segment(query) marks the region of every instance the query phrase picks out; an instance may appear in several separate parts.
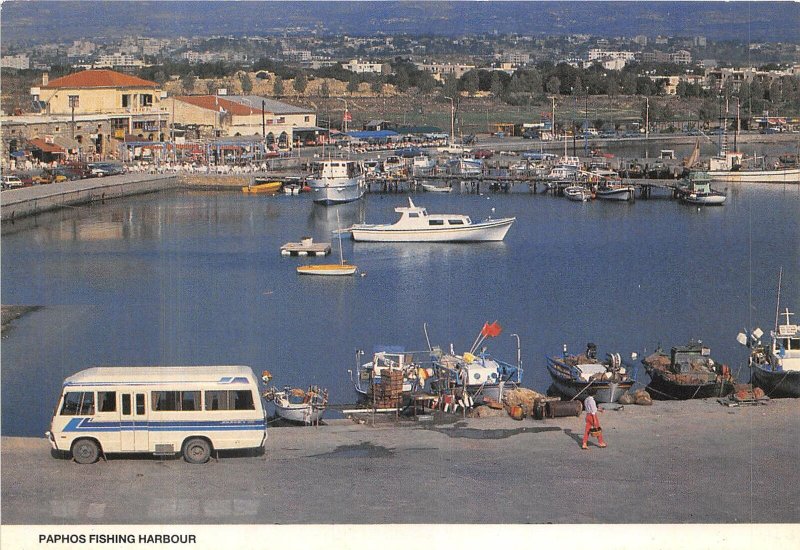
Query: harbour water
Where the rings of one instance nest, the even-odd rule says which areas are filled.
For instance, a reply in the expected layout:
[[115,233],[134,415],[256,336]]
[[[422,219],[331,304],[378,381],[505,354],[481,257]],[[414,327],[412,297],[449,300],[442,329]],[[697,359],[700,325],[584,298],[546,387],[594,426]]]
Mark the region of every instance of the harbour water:
[[293,269],[301,263],[325,262],[329,259],[281,257],[279,246],[304,236],[330,242],[339,216],[343,227],[362,221],[378,223],[395,221],[394,207],[408,202],[404,195],[372,194],[355,203],[333,207],[314,206],[307,196],[245,196],[237,193],[171,192],[124,199],[61,211],[2,226],[2,303],[44,306],[15,321],[2,340],[2,434],[40,436],[47,428],[63,378],[83,368],[100,365],[137,365],[246,364],[256,371],[271,370],[276,386],[317,384],[329,389],[332,403],[351,403],[356,399],[346,371],[353,368],[357,348],[369,355],[376,344],[397,344],[416,351],[426,347],[422,323],[427,323],[432,343],[464,352],[484,322],[498,320],[504,333],[487,343],[490,353],[511,363],[516,361],[516,333],[521,340],[524,385],[544,392],[549,384],[543,355],[559,352],[565,342],[574,353],[594,341],[602,355],[613,350],[627,356],[700,338],[712,348],[712,356],[730,365],[746,381],[746,351],[735,342],[736,333],[752,323],[768,331],[774,324],[778,269],[784,266],[782,306],[800,310],[800,186],[731,186],[725,207],[697,209],[664,199],[623,203],[573,203],[562,198],[524,193],[471,195],[420,193],[413,200],[433,213],[466,213],[474,218],[517,216],[503,243],[463,244],[381,244],[344,242],[344,257],[362,270],[356,277],[300,277]]

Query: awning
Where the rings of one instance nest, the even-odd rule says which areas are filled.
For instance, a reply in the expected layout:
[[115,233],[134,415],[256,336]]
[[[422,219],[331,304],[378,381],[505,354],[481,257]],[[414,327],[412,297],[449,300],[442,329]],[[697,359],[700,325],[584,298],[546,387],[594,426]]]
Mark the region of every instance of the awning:
[[66,154],[66,150],[63,148],[55,144],[46,142],[46,141],[40,138],[36,138],[28,140],[28,147],[39,150],[45,153],[52,154]]

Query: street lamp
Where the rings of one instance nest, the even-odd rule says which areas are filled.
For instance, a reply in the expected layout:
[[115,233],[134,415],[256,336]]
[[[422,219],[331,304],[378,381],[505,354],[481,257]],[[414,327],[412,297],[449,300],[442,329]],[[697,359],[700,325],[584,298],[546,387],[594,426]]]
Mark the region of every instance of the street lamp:
[[345,108],[343,118],[343,130],[346,135],[348,130],[347,126],[348,120],[350,117],[349,113],[348,108],[347,100],[342,98],[335,98],[340,101],[341,101],[345,104]]
[[451,145],[453,144],[454,132],[454,115],[455,111],[454,106],[454,99],[451,97],[444,96],[444,99],[446,99],[450,100],[451,104],[451,129],[450,134],[449,141]]
[[646,96],[646,114],[645,127],[646,143],[645,158],[649,158],[649,147],[648,149],[649,141],[649,97]]
[[265,100],[262,99],[262,137],[265,141],[266,132],[265,131]]

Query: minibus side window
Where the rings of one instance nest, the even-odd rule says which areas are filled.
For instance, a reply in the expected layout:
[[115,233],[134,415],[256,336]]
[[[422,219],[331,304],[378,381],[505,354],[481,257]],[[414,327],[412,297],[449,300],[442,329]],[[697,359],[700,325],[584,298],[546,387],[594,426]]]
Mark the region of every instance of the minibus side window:
[[251,390],[214,390],[205,392],[205,410],[254,410],[255,408]]
[[136,415],[145,415],[145,394],[136,394]]
[[252,392],[248,390],[234,391],[234,410],[253,410],[255,409],[253,401]]
[[121,404],[122,414],[128,416],[131,414],[131,398],[130,394],[121,394]]
[[116,412],[116,392],[112,391],[106,392],[98,392],[98,412]]
[[61,415],[94,415],[94,392],[67,392],[64,397],[64,401],[61,412]]
[[151,395],[153,411],[191,411],[200,410],[200,391],[153,391]]

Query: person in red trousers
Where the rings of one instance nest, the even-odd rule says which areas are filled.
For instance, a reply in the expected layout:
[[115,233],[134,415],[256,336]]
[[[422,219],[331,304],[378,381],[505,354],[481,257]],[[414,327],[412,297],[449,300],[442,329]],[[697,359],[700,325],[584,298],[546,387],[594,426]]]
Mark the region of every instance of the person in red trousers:
[[582,443],[582,449],[588,449],[588,441],[590,432],[597,435],[599,447],[603,448],[607,446],[603,438],[598,416],[598,410],[594,397],[590,396],[584,400],[585,420],[585,430]]

